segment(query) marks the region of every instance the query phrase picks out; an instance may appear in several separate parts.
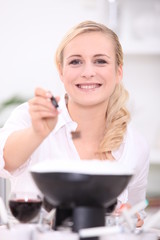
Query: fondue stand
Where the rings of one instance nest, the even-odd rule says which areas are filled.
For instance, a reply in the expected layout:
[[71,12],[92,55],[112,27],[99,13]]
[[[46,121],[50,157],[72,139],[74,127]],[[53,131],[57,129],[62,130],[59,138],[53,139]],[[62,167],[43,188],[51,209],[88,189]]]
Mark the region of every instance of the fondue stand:
[[64,222],[70,218],[71,227],[73,232],[79,232],[80,229],[103,226],[105,225],[105,216],[106,212],[112,212],[116,206],[117,198],[125,188],[129,182],[134,172],[125,166],[117,162],[94,160],[83,160],[79,161],[73,160],[63,160],[61,159],[57,161],[53,160],[45,161],[32,167],[31,174],[36,184],[45,197],[45,200],[54,208],[56,208],[56,215],[54,228],[57,229],[63,225],[64,227]]

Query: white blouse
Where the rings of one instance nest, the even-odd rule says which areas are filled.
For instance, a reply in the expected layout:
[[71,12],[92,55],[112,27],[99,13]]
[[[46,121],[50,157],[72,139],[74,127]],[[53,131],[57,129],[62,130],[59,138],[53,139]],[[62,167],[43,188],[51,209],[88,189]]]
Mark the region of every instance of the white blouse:
[[[28,170],[33,164],[50,159],[53,161],[59,159],[59,161],[64,158],[69,159],[76,161],[80,161],[80,158],[71,138],[70,132],[75,131],[77,127],[77,123],[72,121],[68,112],[66,106],[64,98],[62,98],[59,104],[60,106],[61,112],[59,115],[57,124],[55,128],[49,135],[40,145],[29,158],[28,161],[15,171],[11,173],[4,169],[5,164],[3,156],[3,149],[6,141],[9,135],[13,132],[30,126],[31,122],[30,116],[28,110],[28,103],[25,103],[17,107],[12,113],[10,117],[6,122],[3,128],[0,129],[0,177],[9,178],[11,181],[11,190],[32,191],[38,191],[37,187],[36,187]],[[149,165],[149,149],[148,145],[143,137],[134,129],[129,124],[126,135],[119,149],[112,152],[115,159],[121,163],[125,164],[134,170],[134,175],[125,190],[121,194],[118,198],[119,203],[124,203],[128,202],[133,205],[145,199],[146,195],[147,180]],[[17,151],[22,151],[18,147],[17,145]]]

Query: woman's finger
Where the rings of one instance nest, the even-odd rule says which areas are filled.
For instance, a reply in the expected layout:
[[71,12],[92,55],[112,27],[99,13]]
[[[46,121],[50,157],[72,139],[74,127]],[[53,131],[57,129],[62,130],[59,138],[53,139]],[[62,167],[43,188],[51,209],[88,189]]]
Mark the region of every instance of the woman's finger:
[[41,97],[34,97],[34,98],[28,101],[30,108],[34,107],[33,106],[38,108],[36,109],[42,108],[40,107],[45,108],[51,111],[55,110],[55,108],[51,102],[50,99],[46,99]]
[[144,223],[144,222],[141,218],[139,213],[136,213],[137,219],[136,227],[141,227]]
[[34,92],[35,96],[40,96],[46,98],[51,98],[52,97],[52,93],[50,91],[46,91],[45,89],[37,87],[35,90],[35,94]]

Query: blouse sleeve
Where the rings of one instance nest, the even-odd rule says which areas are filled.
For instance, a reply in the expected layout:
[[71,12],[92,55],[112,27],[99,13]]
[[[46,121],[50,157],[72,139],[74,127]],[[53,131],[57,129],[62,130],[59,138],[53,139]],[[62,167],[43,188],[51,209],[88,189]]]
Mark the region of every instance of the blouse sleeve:
[[148,176],[149,166],[149,153],[150,151],[149,146],[145,138],[134,128],[130,126],[129,125],[126,137],[121,147],[118,151],[114,152],[114,157],[119,161],[124,164],[125,164],[132,169],[133,169],[134,173],[128,185],[124,191],[122,192],[118,198],[119,203],[117,207],[118,207],[123,203],[127,203],[127,202],[132,206],[146,199],[146,193]]
[[29,113],[28,112],[28,103],[24,103],[17,107],[12,113],[4,125],[0,130],[0,177],[9,178],[10,174],[9,172],[4,169],[5,165],[5,162],[3,156],[3,151],[6,141],[10,134],[14,132],[15,131],[25,128],[30,126],[31,122]]
[[141,201],[145,200],[146,196],[146,192],[148,179],[149,163],[150,154],[149,147],[146,141],[142,136],[137,136],[137,134],[133,141],[134,143],[134,155],[136,159],[135,160],[135,167],[134,171],[135,173],[128,186],[128,202],[132,205],[134,205]]

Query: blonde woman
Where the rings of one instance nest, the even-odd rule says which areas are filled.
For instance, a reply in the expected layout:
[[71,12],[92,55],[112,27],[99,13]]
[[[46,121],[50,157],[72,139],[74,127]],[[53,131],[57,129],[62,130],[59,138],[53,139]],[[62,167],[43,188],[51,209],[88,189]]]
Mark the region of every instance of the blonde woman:
[[[128,98],[128,94],[122,83],[123,71],[123,52],[117,36],[112,30],[101,24],[90,21],[85,21],[76,26],[68,32],[58,47],[55,58],[60,78],[65,87],[66,93],[65,97],[55,97],[60,107],[61,111],[54,107],[51,101],[52,93],[41,88],[35,89],[35,95],[30,101],[19,106],[13,113],[1,130],[0,135],[1,161],[0,159],[1,172],[1,176],[12,178],[13,188],[23,188],[27,185],[30,189],[35,187],[28,173],[28,167],[37,162],[44,161],[48,158],[52,159],[64,157],[74,159],[74,161],[78,161],[82,159],[96,159],[118,161],[127,164],[135,170],[135,175],[125,190],[118,198],[117,209],[123,204],[128,204],[133,205],[145,199],[149,161],[149,155],[148,146],[144,138],[129,125],[130,115],[126,107],[126,102]],[[74,139],[70,139],[70,131],[80,131],[82,138]],[[143,224],[142,216],[138,215],[137,227]]]

